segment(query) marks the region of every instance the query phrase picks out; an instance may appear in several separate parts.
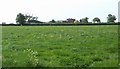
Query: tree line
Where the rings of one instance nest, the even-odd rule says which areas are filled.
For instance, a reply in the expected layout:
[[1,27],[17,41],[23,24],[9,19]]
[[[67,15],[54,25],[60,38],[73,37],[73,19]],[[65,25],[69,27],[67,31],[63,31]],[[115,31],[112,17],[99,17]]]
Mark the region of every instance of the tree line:
[[[45,23],[47,22],[42,22],[38,20],[38,17],[35,17],[30,15],[19,13],[18,15],[17,13],[16,20],[17,25],[18,24],[22,24],[20,25],[25,24],[36,24]],[[77,23],[84,24],[88,24],[92,23],[92,22],[88,22],[88,19],[90,18],[87,17],[83,18],[79,20],[77,20],[73,18],[69,18],[65,20],[59,21],[60,20],[56,21],[53,19],[47,23],[52,23],[50,24],[55,23],[69,23],[67,24],[72,23]],[[117,19],[115,15],[109,14],[108,14],[107,18],[107,22],[105,23],[115,23],[116,18]],[[101,18],[95,17],[93,20],[93,23],[102,23],[100,19]]]

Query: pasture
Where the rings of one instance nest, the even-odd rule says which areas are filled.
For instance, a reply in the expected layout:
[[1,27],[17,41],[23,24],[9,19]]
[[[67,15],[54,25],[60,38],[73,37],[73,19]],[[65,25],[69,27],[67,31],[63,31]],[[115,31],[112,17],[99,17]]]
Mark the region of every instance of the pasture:
[[99,26],[95,25],[97,26],[3,26],[2,29],[2,66],[5,67],[117,67],[118,65],[118,26],[116,25],[108,25],[104,26],[104,25]]

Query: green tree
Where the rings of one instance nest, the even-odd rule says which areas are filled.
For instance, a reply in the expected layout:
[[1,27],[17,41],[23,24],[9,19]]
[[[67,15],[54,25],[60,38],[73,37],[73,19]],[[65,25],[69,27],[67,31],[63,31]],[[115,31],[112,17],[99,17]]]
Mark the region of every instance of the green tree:
[[110,23],[115,22],[116,18],[117,19],[115,15],[109,14],[107,18],[107,22]]
[[26,20],[26,17],[21,13],[19,13],[16,18],[16,23],[18,24],[22,24],[20,25],[25,24]]
[[51,23],[55,23],[57,22],[53,19],[49,22]]
[[77,20],[75,20],[74,23],[75,24],[79,23],[79,21]]
[[28,24],[39,22],[37,19],[38,19],[38,17],[34,17],[30,15],[25,15],[26,21]]
[[97,17],[96,16],[93,20],[94,24],[95,22],[100,23],[102,21]]
[[86,17],[82,19],[80,19],[80,23],[85,24],[89,23],[88,20],[90,18]]
[[33,18],[33,16],[27,15],[25,15],[26,21],[29,25],[30,23],[30,22]]

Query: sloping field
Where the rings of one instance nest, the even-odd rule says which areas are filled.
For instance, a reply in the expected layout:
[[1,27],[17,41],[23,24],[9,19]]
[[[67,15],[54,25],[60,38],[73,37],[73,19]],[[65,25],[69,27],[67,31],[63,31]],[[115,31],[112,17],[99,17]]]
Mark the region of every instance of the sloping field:
[[2,40],[3,62],[3,67],[47,67],[114,67],[118,65],[118,26],[116,25],[112,26],[107,26],[101,25],[103,26],[3,26],[2,29]]

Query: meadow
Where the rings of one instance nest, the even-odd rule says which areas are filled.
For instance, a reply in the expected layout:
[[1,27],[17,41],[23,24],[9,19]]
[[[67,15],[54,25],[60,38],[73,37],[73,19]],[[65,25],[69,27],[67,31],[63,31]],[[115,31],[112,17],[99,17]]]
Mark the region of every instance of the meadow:
[[95,25],[97,26],[3,26],[2,29],[2,66],[5,67],[117,67],[118,65],[118,26],[116,25],[108,25],[104,26],[104,25],[99,26]]

